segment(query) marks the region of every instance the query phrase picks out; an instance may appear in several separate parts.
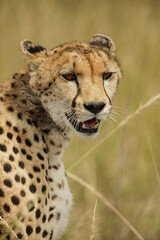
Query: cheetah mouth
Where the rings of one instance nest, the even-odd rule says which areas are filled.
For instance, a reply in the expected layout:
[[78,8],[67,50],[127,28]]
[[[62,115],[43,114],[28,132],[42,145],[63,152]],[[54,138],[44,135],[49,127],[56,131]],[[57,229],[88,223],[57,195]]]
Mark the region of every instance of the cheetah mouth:
[[69,121],[76,131],[82,133],[86,133],[90,134],[97,133],[99,128],[100,122],[100,120],[94,117],[94,118],[87,120],[83,122],[79,122],[74,118],[73,118],[69,115],[66,112],[66,116]]

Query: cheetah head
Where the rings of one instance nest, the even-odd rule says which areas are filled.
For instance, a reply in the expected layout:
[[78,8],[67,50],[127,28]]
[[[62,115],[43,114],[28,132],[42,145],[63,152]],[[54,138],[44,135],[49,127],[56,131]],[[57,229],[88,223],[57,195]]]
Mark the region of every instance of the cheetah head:
[[121,77],[121,72],[115,56],[115,45],[111,39],[103,35],[94,35],[91,39],[89,43],[72,42],[63,44],[56,47],[50,51],[47,51],[44,47],[32,43],[31,41],[25,40],[21,42],[21,48],[28,63],[30,76],[30,88],[40,99],[43,106],[55,123],[63,129],[73,129],[82,136],[95,136],[98,132],[100,123],[108,118],[110,114],[112,105],[111,106],[112,99],[117,89],[118,84]]

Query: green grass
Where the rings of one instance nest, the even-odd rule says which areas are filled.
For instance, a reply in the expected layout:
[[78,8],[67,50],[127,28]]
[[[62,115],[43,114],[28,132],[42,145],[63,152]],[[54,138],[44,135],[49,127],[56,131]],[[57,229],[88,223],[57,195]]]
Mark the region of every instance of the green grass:
[[[123,69],[123,77],[113,104],[121,108],[123,117],[134,112],[143,103],[160,92],[160,69],[159,65],[160,47],[159,41],[160,37],[159,29],[160,15],[160,2],[155,0],[116,1],[98,0],[32,0],[0,0],[0,82],[4,81],[12,74],[25,66],[19,47],[19,41],[26,38],[39,43],[50,49],[59,44],[71,40],[88,41],[93,34],[98,33],[105,34],[113,38],[117,47],[117,55]],[[156,102],[117,131],[106,141],[82,161],[71,172],[92,185],[108,199],[133,225],[145,239],[159,240],[160,232],[159,218],[160,214],[160,197],[156,175],[153,163],[153,159],[147,139],[148,135],[151,142],[153,153],[159,169],[160,165],[159,161],[160,151],[159,143],[160,127],[160,102]],[[71,189],[74,196],[74,204],[68,229],[62,239],[66,240],[77,239],[84,240],[89,239],[91,230],[87,226],[92,224],[92,219],[96,196],[74,181],[70,180]],[[109,239],[116,240],[134,240],[138,239],[117,216],[98,199],[96,213],[96,220],[97,230],[94,239],[99,240]],[[121,120],[117,118],[118,122],[109,121],[103,124],[98,138],[91,140],[84,140],[74,135],[64,157],[65,167],[69,168],[85,153],[116,127]]]

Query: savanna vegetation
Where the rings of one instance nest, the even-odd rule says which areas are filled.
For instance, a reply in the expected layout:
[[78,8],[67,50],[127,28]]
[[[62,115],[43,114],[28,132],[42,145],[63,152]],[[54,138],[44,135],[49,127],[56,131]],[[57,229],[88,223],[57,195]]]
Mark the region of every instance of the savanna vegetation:
[[27,39],[37,42],[49,49],[61,43],[73,40],[88,41],[93,34],[100,33],[110,36],[115,41],[117,48],[117,55],[123,71],[123,77],[114,100],[112,118],[102,125],[99,136],[95,139],[89,140],[82,139],[74,135],[64,157],[64,162],[69,174],[69,181],[74,197],[74,203],[68,228],[62,240],[133,240],[139,239],[160,240],[160,121],[160,0],[138,0],[130,1],[124,0],[120,1],[116,0],[27,0],[0,0],[0,81],[2,82],[12,74],[25,66],[19,47],[20,40]]

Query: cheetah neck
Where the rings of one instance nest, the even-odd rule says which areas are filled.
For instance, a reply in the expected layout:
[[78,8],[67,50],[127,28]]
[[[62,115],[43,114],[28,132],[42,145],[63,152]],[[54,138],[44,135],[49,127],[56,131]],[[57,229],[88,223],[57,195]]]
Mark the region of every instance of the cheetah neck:
[[49,133],[51,132],[55,132],[55,134],[63,136],[65,138],[69,138],[66,136],[72,132],[68,129],[64,129],[55,122],[53,118],[51,118],[49,114],[44,108],[39,98],[31,89],[29,84],[30,78],[30,76],[28,70],[23,70],[18,73],[14,74],[12,79],[10,79],[4,84],[4,88],[0,90],[0,95],[7,96],[7,100],[6,104],[9,106],[12,105],[16,106],[15,107],[21,115],[26,117],[26,119],[32,121],[34,125],[40,129],[43,133],[52,135]]
[[60,163],[62,160],[63,155],[66,148],[67,147],[71,137],[71,130],[69,130],[63,134],[59,135],[59,133],[56,128],[52,129],[48,136],[46,137],[46,141],[49,151],[49,168],[56,163]]

